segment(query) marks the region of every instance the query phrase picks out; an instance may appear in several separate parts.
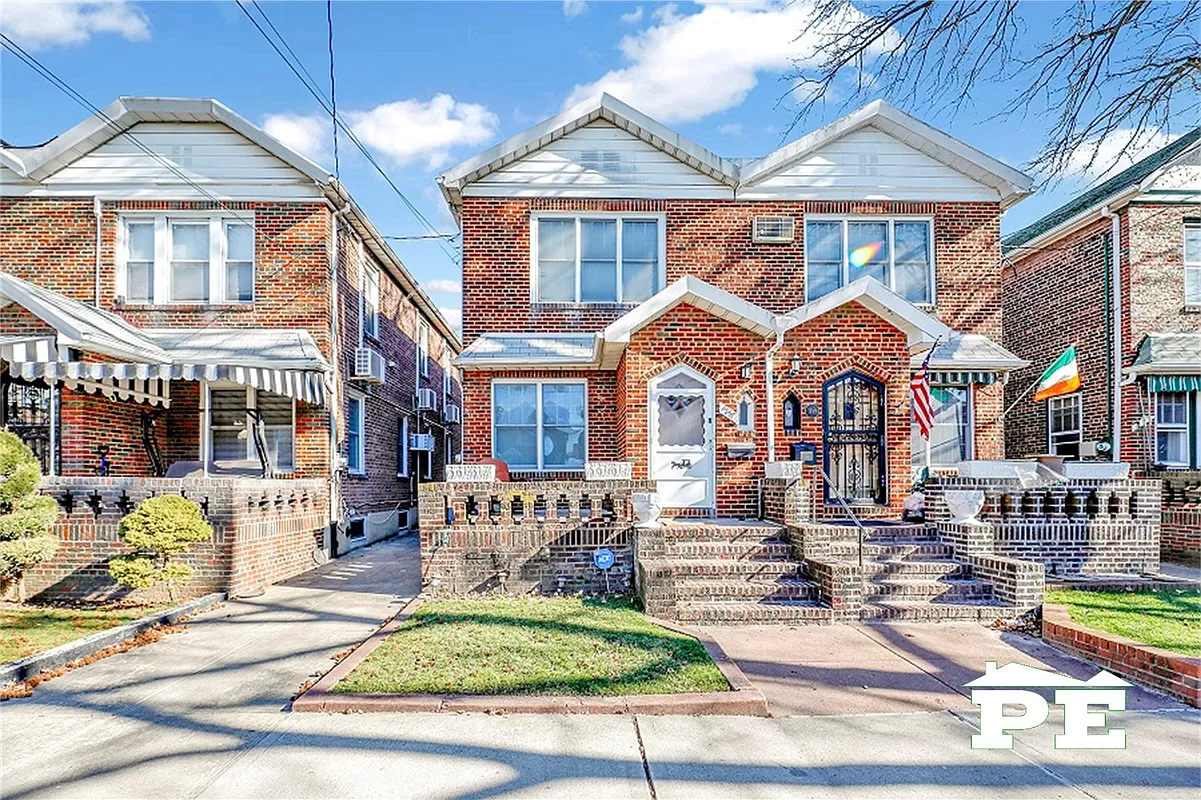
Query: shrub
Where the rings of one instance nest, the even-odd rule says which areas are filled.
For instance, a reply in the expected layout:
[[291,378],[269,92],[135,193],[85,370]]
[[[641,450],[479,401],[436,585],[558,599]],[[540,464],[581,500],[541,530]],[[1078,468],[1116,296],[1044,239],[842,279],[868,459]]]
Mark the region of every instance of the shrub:
[[214,532],[196,503],[176,494],[144,499],[134,511],[121,520],[119,531],[122,540],[136,552],[113,558],[109,564],[109,574],[119,585],[138,590],[148,589],[161,582],[166,585],[169,598],[174,602],[176,586],[187,582],[192,576],[192,567],[171,558],[187,551],[193,543],[209,539]]
[[25,600],[24,574],[28,568],[51,559],[56,551],[58,542],[51,530],[58,513],[57,503],[54,499],[36,493],[41,480],[40,464],[32,452],[17,436],[6,430],[0,430],[0,582],[6,585],[15,583],[18,603]]

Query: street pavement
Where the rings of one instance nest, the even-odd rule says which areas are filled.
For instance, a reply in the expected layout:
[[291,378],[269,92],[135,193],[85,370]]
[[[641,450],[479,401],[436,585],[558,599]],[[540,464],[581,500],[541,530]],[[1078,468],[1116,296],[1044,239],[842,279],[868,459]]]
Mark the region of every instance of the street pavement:
[[[1164,798],[1201,796],[1201,714],[1155,696],[1110,719],[1128,730],[1124,751],[1056,751],[1051,743],[1062,717],[1020,735],[1013,751],[971,751],[976,715],[955,688],[960,674],[937,656],[959,645],[981,646],[976,632],[958,633],[953,626],[925,626],[911,637],[891,626],[847,631],[840,627],[783,629],[771,635],[792,638],[773,659],[782,663],[812,661],[802,694],[828,698],[815,706],[821,713],[865,711],[842,716],[785,716],[814,710],[812,698],[776,708],[777,718],[443,714],[304,714],[287,712],[288,699],[302,683],[329,668],[331,656],[362,639],[418,590],[417,542],[410,537],[374,545],[254,598],[235,601],[200,616],[179,634],[88,666],[39,686],[33,697],[0,704],[0,797],[412,798],[555,797],[587,798],[896,797],[1025,797]],[[820,653],[851,655],[852,641],[867,655],[884,648],[868,636],[876,636],[936,686],[922,684],[874,697],[868,689],[849,693],[829,677],[843,670],[832,657],[820,664]],[[884,685],[901,671],[877,652],[861,676],[868,686]],[[999,638],[975,656],[1002,652]]]

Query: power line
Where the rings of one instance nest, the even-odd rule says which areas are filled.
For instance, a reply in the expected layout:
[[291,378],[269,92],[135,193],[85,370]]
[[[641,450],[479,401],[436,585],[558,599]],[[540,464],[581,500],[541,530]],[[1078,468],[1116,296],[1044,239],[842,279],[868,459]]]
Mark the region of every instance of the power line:
[[331,121],[333,144],[333,154],[335,169],[335,178],[340,181],[340,173],[338,143],[337,110],[335,74],[334,48],[332,10],[332,0],[327,0],[327,18],[330,92],[331,106]]

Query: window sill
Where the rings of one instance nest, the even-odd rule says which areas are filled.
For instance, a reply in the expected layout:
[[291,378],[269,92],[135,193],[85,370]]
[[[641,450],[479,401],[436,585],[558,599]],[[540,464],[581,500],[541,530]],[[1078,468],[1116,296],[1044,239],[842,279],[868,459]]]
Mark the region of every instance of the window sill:
[[127,303],[113,305],[116,310],[136,311],[209,312],[216,311],[223,312],[240,311],[251,312],[255,310],[255,303],[191,304],[176,303],[162,304],[152,304]]
[[1181,309],[1181,313],[1188,314],[1201,314],[1201,304],[1186,303]]
[[361,479],[367,479],[370,475],[366,472],[356,472],[348,471],[347,476],[350,479],[360,480]]
[[531,309],[536,310],[560,310],[609,309],[628,310],[634,308],[646,301],[632,302],[552,302],[535,301],[531,303]]

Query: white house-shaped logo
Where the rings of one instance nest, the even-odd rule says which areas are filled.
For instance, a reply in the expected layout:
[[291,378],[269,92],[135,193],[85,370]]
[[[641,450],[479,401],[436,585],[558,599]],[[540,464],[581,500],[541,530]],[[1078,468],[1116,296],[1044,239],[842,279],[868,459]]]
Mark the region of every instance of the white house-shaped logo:
[[[1012,662],[999,669],[996,662],[986,662],[986,674],[966,684],[971,690],[971,701],[981,709],[980,734],[972,736],[972,748],[1009,749],[1013,748],[1013,737],[1004,731],[1025,730],[1037,727],[1047,720],[1049,709],[1047,701],[1031,688],[1054,688],[1054,703],[1064,707],[1064,732],[1055,736],[1055,748],[1060,749],[1125,749],[1125,729],[1107,729],[1105,714],[1109,711],[1124,711],[1126,707],[1126,689],[1133,684],[1103,670],[1085,682],[1065,675]],[[1016,715],[1003,714],[1005,705],[1022,705],[1023,713]],[[1089,711],[1089,705],[1106,707],[1104,711]],[[1089,728],[1104,728],[1104,733],[1090,733]]]

